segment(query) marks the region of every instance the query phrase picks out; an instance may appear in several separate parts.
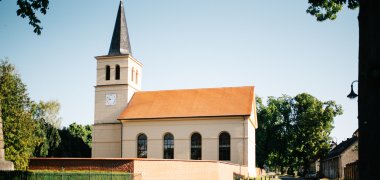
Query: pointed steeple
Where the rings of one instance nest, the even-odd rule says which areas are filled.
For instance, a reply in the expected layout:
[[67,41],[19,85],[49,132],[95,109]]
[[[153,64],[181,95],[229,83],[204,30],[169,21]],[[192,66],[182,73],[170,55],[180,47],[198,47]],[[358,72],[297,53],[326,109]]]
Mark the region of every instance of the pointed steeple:
[[112,39],[108,55],[110,56],[121,55],[132,55],[132,54],[129,37],[127,25],[124,10],[123,0],[120,0],[120,2],[113,33]]

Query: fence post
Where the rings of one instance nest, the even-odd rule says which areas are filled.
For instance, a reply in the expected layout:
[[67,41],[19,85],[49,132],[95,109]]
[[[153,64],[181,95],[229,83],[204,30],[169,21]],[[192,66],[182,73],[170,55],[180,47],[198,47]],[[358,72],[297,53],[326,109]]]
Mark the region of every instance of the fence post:
[[61,180],[63,180],[64,168],[65,167],[61,166]]

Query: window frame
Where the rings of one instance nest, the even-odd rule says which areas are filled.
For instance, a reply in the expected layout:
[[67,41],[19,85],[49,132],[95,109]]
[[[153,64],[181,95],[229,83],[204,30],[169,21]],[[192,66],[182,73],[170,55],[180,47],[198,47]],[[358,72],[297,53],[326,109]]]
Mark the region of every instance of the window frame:
[[218,157],[219,161],[231,161],[231,136],[228,132],[224,131],[223,131],[219,134],[218,139],[219,143],[218,144]]
[[[193,132],[190,138],[190,159],[193,160],[202,160],[202,135],[200,133],[196,132]],[[198,136],[200,137],[197,137]]]
[[134,76],[135,72],[134,67],[132,67],[131,76],[131,81],[134,82]]
[[147,134],[142,133],[138,134],[138,135],[136,139],[137,139],[136,145],[137,143],[137,158],[147,158],[148,150],[148,139],[146,135]]
[[138,70],[136,70],[136,78],[135,76],[136,79],[135,81],[137,85],[139,82],[138,80],[139,74]]
[[172,134],[168,132],[169,133],[165,133],[163,137],[163,159],[174,159],[174,138],[173,134]]
[[116,64],[118,65],[115,65],[115,80],[120,80],[120,65]]
[[105,79],[106,81],[110,80],[111,72],[110,73],[111,69],[109,65],[106,65],[105,68]]

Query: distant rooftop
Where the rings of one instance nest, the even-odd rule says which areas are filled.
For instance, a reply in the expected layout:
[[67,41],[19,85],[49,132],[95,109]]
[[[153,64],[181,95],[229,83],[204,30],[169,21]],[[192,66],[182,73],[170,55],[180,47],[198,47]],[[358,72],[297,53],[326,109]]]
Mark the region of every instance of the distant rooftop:
[[356,130],[355,132],[351,138],[347,138],[347,140],[343,141],[331,150],[328,154],[327,159],[332,158],[341,154],[348,148],[352,145],[358,140],[358,135]]

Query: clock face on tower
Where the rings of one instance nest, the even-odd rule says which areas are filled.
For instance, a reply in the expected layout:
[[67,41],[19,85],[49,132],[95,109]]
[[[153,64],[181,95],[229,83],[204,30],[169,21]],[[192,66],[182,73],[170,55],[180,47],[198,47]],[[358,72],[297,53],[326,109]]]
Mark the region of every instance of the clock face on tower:
[[115,105],[116,103],[116,94],[110,93],[108,94],[106,94],[106,98],[105,105]]

